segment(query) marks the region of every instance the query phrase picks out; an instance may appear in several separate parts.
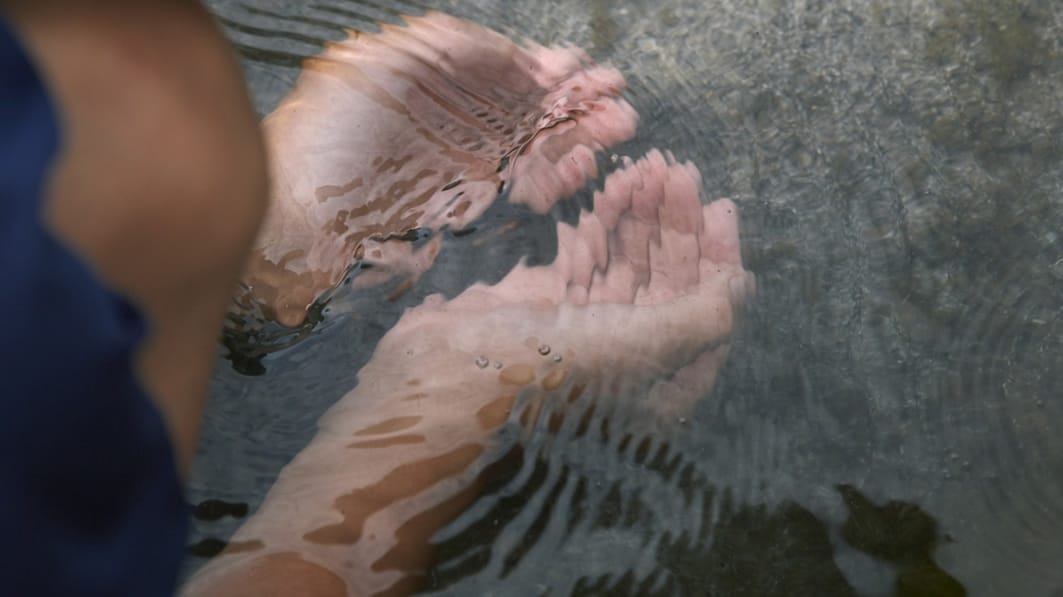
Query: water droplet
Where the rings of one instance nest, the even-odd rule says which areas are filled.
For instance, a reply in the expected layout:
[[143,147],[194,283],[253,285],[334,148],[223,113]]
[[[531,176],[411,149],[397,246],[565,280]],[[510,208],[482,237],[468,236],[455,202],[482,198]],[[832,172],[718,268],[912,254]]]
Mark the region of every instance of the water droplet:
[[485,356],[482,355],[477,358],[475,362],[477,366],[482,369],[487,367],[489,363],[489,359]]
[[496,369],[500,369],[504,366],[503,365],[500,361],[496,361],[495,363],[494,361],[494,368]]
[[553,361],[555,362],[559,362],[562,360],[562,356],[560,355],[556,355],[553,357]]
[[538,348],[538,353],[544,356],[545,356],[549,354],[551,350],[550,346],[546,344],[540,344]]

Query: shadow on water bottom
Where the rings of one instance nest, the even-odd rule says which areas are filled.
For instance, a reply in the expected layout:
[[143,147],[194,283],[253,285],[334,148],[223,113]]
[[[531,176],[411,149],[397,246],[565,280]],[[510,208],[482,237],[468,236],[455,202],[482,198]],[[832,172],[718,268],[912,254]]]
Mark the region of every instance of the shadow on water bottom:
[[[728,492],[718,492],[693,479],[688,497],[702,500],[700,531],[685,531],[677,536],[666,535],[657,543],[654,572],[639,579],[633,572],[582,578],[575,583],[571,595],[620,597],[629,596],[779,597],[801,595],[831,597],[860,595],[836,563],[829,525],[797,502],[787,501],[771,509],[767,505],[734,504]],[[968,594],[964,586],[936,563],[932,553],[941,540],[936,521],[919,506],[902,500],[875,504],[852,485],[837,486],[849,513],[839,532],[844,544],[886,565],[893,575],[892,595],[899,597],[958,597]],[[490,543],[527,505],[539,488],[532,487],[501,499],[486,520],[492,521],[492,532],[474,525],[435,546],[437,565],[424,576],[423,593],[444,590],[485,567],[492,551]],[[640,507],[637,499],[625,498],[616,492],[599,508],[594,525],[602,529],[624,526]],[[192,510],[199,520],[214,521],[225,516],[244,517],[248,506],[207,499]],[[189,547],[190,556],[211,559],[227,546],[224,540],[209,537]],[[488,493],[499,491],[511,481],[512,474],[502,473],[491,479]],[[526,551],[537,541],[533,532],[522,539]],[[522,545],[509,555],[519,560]],[[482,552],[483,558],[469,557],[469,553]],[[495,469],[517,471],[518,466]]]

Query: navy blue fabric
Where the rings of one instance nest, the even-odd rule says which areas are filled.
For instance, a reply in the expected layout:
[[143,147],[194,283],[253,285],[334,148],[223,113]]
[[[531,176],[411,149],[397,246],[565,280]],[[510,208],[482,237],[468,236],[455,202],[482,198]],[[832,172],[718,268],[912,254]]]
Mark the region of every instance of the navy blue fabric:
[[187,530],[187,511],[178,482],[173,453],[160,415],[136,381],[132,368],[132,356],[145,331],[143,319],[134,307],[102,286],[89,268],[48,233],[41,224],[42,187],[59,142],[55,115],[39,78],[0,15],[0,373],[0,595],[129,596],[173,595]]

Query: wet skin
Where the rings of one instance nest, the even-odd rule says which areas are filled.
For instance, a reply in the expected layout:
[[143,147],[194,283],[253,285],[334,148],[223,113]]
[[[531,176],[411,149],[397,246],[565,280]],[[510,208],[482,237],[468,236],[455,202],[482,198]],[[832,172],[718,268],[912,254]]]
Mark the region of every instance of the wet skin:
[[300,569],[327,594],[406,594],[416,589],[432,559],[429,538],[475,498],[484,468],[498,458],[497,432],[507,423],[533,425],[540,416],[581,395],[592,403],[605,394],[642,397],[636,402],[621,406],[659,423],[664,431],[709,392],[725,357],[738,310],[752,291],[752,277],[741,268],[735,205],[725,199],[702,206],[697,171],[656,151],[612,174],[595,198],[594,212],[584,212],[576,226],[558,225],[559,257],[550,266],[518,266],[496,286],[475,285],[449,302],[435,296],[407,312],[380,342],[371,360],[360,372],[359,385],[324,415],[317,436],[283,471],[260,509],[233,536],[241,547],[255,541],[258,549],[223,553],[189,582],[187,595],[271,594],[269,569],[288,575]]

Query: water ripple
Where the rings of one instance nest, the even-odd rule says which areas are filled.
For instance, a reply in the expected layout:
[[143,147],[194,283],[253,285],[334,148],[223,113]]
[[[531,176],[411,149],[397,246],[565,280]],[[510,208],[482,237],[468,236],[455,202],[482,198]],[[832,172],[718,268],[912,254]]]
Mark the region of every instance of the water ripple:
[[[503,586],[523,594],[633,595],[774,594],[897,594],[917,577],[935,583],[930,594],[957,594],[958,579],[972,595],[1043,595],[1063,590],[1063,436],[1057,432],[1063,416],[1063,243],[1058,228],[1063,219],[1063,4],[1034,0],[773,2],[666,0],[660,2],[446,0],[433,7],[542,44],[571,42],[626,74],[629,100],[641,116],[638,137],[615,151],[638,156],[650,147],[666,147],[697,165],[709,197],[732,196],[741,210],[744,262],[758,277],[758,300],[747,314],[717,388],[673,437],[638,431],[581,401],[557,431],[510,436],[514,450],[498,454],[482,497],[438,535],[430,590],[442,594],[487,594]],[[384,295],[346,296],[298,349],[265,357],[271,373],[251,381],[228,371],[218,375],[192,495],[256,505],[279,467],[310,437],[317,415],[346,390],[382,332],[428,291],[416,288],[393,304]],[[425,8],[406,2],[322,0],[312,3],[208,1],[241,53],[260,114],[268,113],[294,84],[299,64],[350,29],[369,31]],[[449,242],[450,257],[424,283],[452,296],[479,277],[498,280],[523,252],[549,262],[557,248],[551,225],[499,204],[483,215],[482,228]],[[197,522],[197,538],[228,535],[230,522]],[[908,523],[922,543],[894,535]],[[573,218],[572,206],[552,211],[554,219]]]

